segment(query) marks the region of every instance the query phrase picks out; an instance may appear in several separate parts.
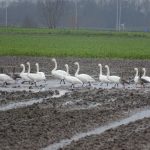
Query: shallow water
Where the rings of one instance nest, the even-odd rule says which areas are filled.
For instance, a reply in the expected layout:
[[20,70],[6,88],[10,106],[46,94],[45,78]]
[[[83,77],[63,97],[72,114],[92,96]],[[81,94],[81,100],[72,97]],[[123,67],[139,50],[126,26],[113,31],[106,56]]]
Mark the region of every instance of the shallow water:
[[[51,80],[47,80],[45,84],[45,82],[39,82],[38,81],[37,86],[36,88],[33,84],[32,86],[27,83],[25,84],[21,84],[22,81],[20,79],[17,83],[9,85],[8,85],[5,87],[0,86],[0,91],[14,92],[17,91],[29,91],[36,92],[43,91],[47,91],[51,89],[66,89],[70,88],[71,84],[66,82],[66,84],[60,84],[60,80],[53,79]],[[93,83],[91,88],[93,88],[100,89],[98,88],[106,89],[110,89],[114,87],[114,84],[109,84],[108,86],[105,84],[102,85],[98,82],[94,83]],[[135,85],[133,84],[126,86],[126,88],[131,89],[136,89]],[[120,89],[124,87],[121,84],[120,83],[119,86],[116,88]],[[77,86],[76,84],[76,88],[82,88],[82,85],[78,84]],[[83,88],[86,88],[89,86],[87,84],[86,87]]]
[[[6,111],[12,109],[22,108],[25,107],[30,106],[37,103],[42,103],[45,99],[45,98],[40,98],[42,99],[32,99],[27,101],[26,99],[26,101],[18,102],[10,103],[6,105],[2,106],[0,106],[0,111]],[[46,99],[49,98],[58,98],[64,95],[69,91],[66,90],[60,90],[58,95],[54,95],[51,97],[47,97]]]
[[68,110],[79,110],[92,109],[102,105],[101,103],[89,102],[85,104],[82,100],[78,100],[74,101],[68,101],[62,104],[62,106]]
[[82,138],[84,138],[88,136],[94,135],[98,135],[110,129],[118,127],[121,125],[126,125],[132,122],[134,122],[141,119],[146,118],[144,117],[149,118],[150,116],[150,109],[146,109],[148,110],[141,111],[130,116],[130,117],[117,121],[111,123],[107,125],[96,128],[88,132],[82,133],[77,134],[75,135],[70,139],[66,139],[62,140],[58,143],[55,143],[41,150],[57,150],[66,146],[70,144],[72,143],[70,142],[75,142],[81,139]]

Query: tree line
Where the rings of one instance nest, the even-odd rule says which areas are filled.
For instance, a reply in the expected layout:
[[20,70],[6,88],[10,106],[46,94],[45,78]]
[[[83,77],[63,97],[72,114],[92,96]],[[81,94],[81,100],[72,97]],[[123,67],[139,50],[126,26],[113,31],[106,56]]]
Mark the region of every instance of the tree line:
[[[117,12],[119,17],[119,25],[125,29],[130,29],[137,30],[135,29],[149,30],[150,22],[149,15],[150,17],[150,0],[143,0],[142,2],[139,0],[39,0],[35,1],[27,0],[21,0],[17,1],[13,1],[7,5],[7,22],[9,26],[30,27],[37,27],[60,28],[91,28],[112,29],[116,29],[116,25],[118,25],[117,19]],[[4,0],[0,4],[0,25],[5,27],[6,21],[6,5]]]

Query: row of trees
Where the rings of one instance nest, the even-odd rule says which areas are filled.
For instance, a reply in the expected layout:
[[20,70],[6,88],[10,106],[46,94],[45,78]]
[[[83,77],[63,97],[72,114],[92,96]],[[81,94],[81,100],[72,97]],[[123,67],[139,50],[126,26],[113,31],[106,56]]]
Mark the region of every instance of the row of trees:
[[[147,29],[150,24],[149,15],[150,17],[150,0],[141,0],[143,1],[137,0],[77,0],[62,0],[39,0],[35,1],[24,0],[14,1],[8,4],[7,13],[8,25],[16,26],[33,27],[46,27],[52,28],[61,27],[65,28],[66,27],[75,27],[77,26],[83,28],[83,27],[90,28],[116,28],[116,23],[117,3],[119,4],[119,8],[120,24],[123,24],[127,28],[143,28]],[[6,19],[6,9],[4,1],[0,8],[0,25],[5,25]]]

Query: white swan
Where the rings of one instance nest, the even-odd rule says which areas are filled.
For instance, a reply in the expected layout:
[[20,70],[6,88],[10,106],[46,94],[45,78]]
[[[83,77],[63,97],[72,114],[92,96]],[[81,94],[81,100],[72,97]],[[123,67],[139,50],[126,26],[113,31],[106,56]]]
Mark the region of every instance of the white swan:
[[139,82],[140,76],[139,78],[138,72],[138,68],[134,68],[134,69],[136,72],[134,79],[135,84],[137,85]]
[[109,82],[110,84],[110,80],[108,80],[107,76],[102,74],[102,65],[100,64],[97,65],[100,67],[99,81],[103,84],[104,83],[108,84],[107,85],[107,87]]
[[28,67],[29,67],[28,71],[28,75],[27,73],[28,76],[31,80],[31,82],[32,80],[37,87],[36,82],[45,80],[45,76],[44,78],[41,74],[35,73],[30,73],[30,64],[31,63],[27,62]]
[[42,79],[46,80],[46,77],[44,72],[39,72],[39,64],[37,63],[35,64],[37,69],[37,74],[39,74],[44,78]]
[[75,78],[76,77],[84,83],[82,84],[86,83],[90,83],[88,84],[91,85],[91,83],[95,82],[95,79],[94,79],[90,76],[86,74],[78,74],[80,69],[79,63],[77,62],[76,62],[73,64],[77,65],[77,70],[75,74]]
[[57,63],[55,58],[53,58],[52,61],[54,62],[55,66],[53,70],[52,69],[51,74],[56,78],[61,79],[60,83],[60,85],[62,81],[63,81],[65,85],[65,81],[64,80],[66,75],[68,75],[68,73],[62,70],[57,70]]
[[143,72],[144,72],[141,78],[141,79],[145,80],[145,82],[149,83],[150,81],[150,77],[148,76],[146,76],[146,69],[144,68],[142,68]]
[[8,82],[16,82],[12,79],[14,78],[12,78],[6,74],[2,73],[1,75],[0,73],[0,81],[3,82],[3,86],[7,85]]
[[105,65],[105,67],[107,70],[107,77],[110,82],[115,83],[115,86],[119,86],[118,85],[121,81],[121,77],[117,76],[110,76],[110,72],[109,67],[108,65]]
[[65,80],[73,85],[70,86],[73,88],[74,88],[74,85],[77,84],[83,84],[82,81],[81,81],[77,78],[73,76],[72,77],[69,73],[69,69],[68,64],[65,64],[66,69],[68,74],[69,75],[65,76]]
[[25,81],[23,82],[28,82],[32,80],[28,77],[28,73],[25,73],[25,65],[24,64],[20,64],[20,67],[24,68],[23,69],[21,73],[20,72],[20,77]]

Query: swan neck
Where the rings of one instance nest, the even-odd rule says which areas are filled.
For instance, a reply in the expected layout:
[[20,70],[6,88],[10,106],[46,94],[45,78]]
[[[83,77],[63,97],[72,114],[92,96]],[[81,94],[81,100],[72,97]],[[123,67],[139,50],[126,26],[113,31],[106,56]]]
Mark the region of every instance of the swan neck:
[[77,76],[79,72],[80,68],[79,64],[77,64],[77,70],[75,74],[75,76]]
[[30,72],[30,62],[28,65],[28,75]]
[[138,74],[138,70],[136,70],[136,73],[135,75],[137,78]]
[[25,66],[23,64],[22,68],[23,68],[21,73],[25,73]]
[[57,68],[57,63],[55,59],[54,61],[55,66],[53,70],[54,72]]
[[144,70],[143,76],[147,75],[146,74],[146,70]]
[[37,74],[39,71],[39,64],[35,65],[37,66]]
[[102,66],[98,66],[100,67],[100,75],[102,75]]
[[67,64],[66,69],[67,74],[69,74],[69,68]]

